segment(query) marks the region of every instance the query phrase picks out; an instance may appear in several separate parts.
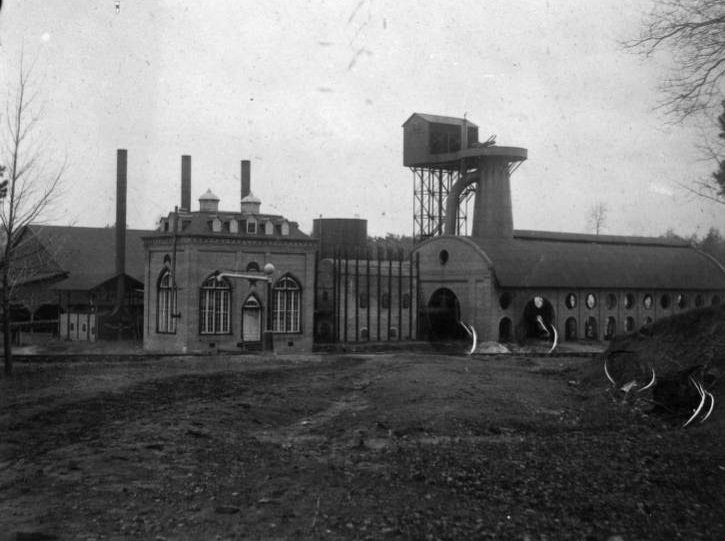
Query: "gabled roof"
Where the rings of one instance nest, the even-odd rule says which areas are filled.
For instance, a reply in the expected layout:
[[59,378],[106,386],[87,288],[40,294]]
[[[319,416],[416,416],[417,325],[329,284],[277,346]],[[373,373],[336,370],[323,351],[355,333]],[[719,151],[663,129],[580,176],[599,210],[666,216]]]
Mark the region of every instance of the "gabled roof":
[[469,127],[477,127],[477,125],[469,120],[461,118],[421,113],[414,113],[401,125],[404,127],[415,117],[420,118],[430,123],[437,123],[461,126],[466,122]]
[[[53,289],[62,290],[90,290],[116,276],[115,263],[115,228],[104,228],[61,226],[31,225],[23,235],[31,235],[40,242],[55,268],[61,269],[67,274],[67,278],[53,285]],[[144,251],[141,237],[152,231],[126,229],[126,247],[125,266],[127,275],[142,283],[144,275]],[[27,238],[20,241],[26,242]]]
[[493,239],[471,238],[491,259],[497,282],[503,287],[559,288],[563,287],[582,288],[713,290],[725,288],[725,270],[713,259],[691,246],[686,241],[642,237],[579,235],[575,234],[526,231],[514,231],[514,239]]

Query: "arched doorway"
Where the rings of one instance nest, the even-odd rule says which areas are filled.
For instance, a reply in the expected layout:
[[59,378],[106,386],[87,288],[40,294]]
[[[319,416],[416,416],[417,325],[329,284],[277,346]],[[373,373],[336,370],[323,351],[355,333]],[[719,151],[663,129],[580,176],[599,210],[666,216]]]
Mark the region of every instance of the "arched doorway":
[[444,288],[440,288],[432,294],[426,308],[426,316],[424,319],[426,326],[426,334],[431,341],[441,341],[462,339],[466,336],[465,331],[460,324],[460,305],[456,296],[450,289]]
[[258,298],[254,295],[249,295],[242,306],[242,343],[254,343],[261,342],[262,322],[262,315],[261,304]]
[[591,340],[597,340],[599,336],[597,319],[593,316],[589,316],[585,322],[585,338]]
[[511,318],[505,317],[500,320],[499,325],[499,335],[498,340],[500,343],[509,342],[512,340],[512,323]]
[[529,300],[524,309],[522,318],[518,326],[518,332],[521,339],[537,339],[548,340],[553,338],[553,329],[555,318],[553,306],[547,299],[541,296],[535,296]]
[[566,320],[565,327],[565,340],[570,341],[577,340],[577,322],[574,317],[570,317]]

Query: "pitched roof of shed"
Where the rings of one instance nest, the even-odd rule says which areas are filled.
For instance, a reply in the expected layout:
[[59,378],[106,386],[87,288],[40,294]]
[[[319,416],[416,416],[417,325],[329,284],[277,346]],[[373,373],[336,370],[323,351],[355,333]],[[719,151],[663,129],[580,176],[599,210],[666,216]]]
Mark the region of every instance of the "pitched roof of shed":
[[[69,273],[67,278],[53,285],[53,289],[68,290],[89,290],[116,276],[115,261],[115,228],[104,228],[61,226],[32,225],[28,228],[44,246],[58,267]],[[143,283],[144,269],[144,250],[141,238],[152,231],[126,229],[126,252],[125,263],[127,275]]]
[[692,247],[686,241],[640,237],[580,235],[576,234],[527,231],[514,231],[514,239],[471,239],[482,248],[492,261],[496,278],[502,287],[542,287],[661,289],[725,289],[725,269],[708,256]]

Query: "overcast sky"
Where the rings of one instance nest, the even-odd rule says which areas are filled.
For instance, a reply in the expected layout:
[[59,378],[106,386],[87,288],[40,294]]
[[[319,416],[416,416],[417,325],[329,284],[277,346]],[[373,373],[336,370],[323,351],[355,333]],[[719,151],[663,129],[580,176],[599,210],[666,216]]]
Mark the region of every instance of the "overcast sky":
[[55,152],[69,156],[64,188],[52,223],[99,226],[114,223],[116,148],[129,149],[129,228],[151,228],[180,201],[180,155],[192,154],[192,202],[210,187],[226,211],[239,209],[239,160],[252,159],[252,192],[262,200],[262,212],[283,214],[309,232],[313,217],[366,217],[370,235],[413,232],[413,175],[402,164],[402,123],[414,112],[467,117],[479,125],[481,140],[496,133],[498,144],[529,148],[529,158],[512,176],[515,228],[582,232],[587,230],[587,213],[595,203],[604,202],[610,209],[606,233],[658,236],[670,228],[683,235],[706,233],[712,225],[725,232],[724,209],[691,196],[677,185],[705,178],[715,166],[701,161],[695,148],[701,133],[693,126],[670,126],[655,110],[658,82],[668,66],[665,54],[648,63],[622,50],[619,41],[637,36],[646,3],[623,0],[581,1],[466,0],[453,2],[355,0],[256,2],[236,0],[194,1],[182,0],[4,0],[0,20],[0,74],[6,87],[16,74],[21,46],[35,65],[36,86],[45,102],[41,128]]

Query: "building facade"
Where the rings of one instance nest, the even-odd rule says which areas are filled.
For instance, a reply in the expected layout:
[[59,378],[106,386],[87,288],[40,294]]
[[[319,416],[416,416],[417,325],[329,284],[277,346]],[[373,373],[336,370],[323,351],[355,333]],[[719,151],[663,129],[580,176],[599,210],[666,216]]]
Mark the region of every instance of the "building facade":
[[[462,322],[473,326],[481,340],[505,342],[560,338],[566,340],[609,340],[615,335],[634,331],[657,319],[698,307],[720,303],[725,293],[725,269],[713,259],[682,240],[514,230],[509,176],[528,155],[526,148],[496,146],[493,139],[479,144],[475,126],[465,119],[415,114],[404,123],[404,164],[412,169],[416,183],[416,235],[419,241],[413,253],[419,267],[420,334],[432,340],[465,337]],[[470,222],[470,234],[464,234],[461,224]]]
[[[208,191],[199,199],[199,211],[182,208],[162,219],[158,231],[143,238],[145,252],[144,349],[148,351],[194,353],[241,350],[253,351],[271,347],[278,352],[308,351],[312,349],[314,326],[315,261],[317,242],[299,230],[298,225],[281,216],[261,213],[259,200],[249,190],[249,163],[242,161],[242,198],[240,211],[223,211],[219,209],[219,199]],[[190,185],[190,157],[182,159],[182,203],[188,206]]]

